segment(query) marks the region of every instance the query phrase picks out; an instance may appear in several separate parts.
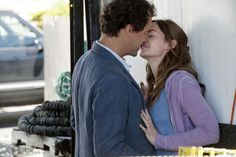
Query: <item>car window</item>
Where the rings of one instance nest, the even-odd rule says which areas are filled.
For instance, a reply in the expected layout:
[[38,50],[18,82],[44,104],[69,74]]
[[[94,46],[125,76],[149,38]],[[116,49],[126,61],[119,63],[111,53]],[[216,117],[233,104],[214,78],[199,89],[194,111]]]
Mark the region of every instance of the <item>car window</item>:
[[36,38],[37,37],[35,33],[33,32],[27,27],[16,18],[12,16],[6,15],[2,15],[1,17],[0,15],[0,20],[3,22],[15,32],[13,33],[15,33],[20,36],[24,36]]
[[8,34],[6,30],[0,25],[0,36],[6,36]]

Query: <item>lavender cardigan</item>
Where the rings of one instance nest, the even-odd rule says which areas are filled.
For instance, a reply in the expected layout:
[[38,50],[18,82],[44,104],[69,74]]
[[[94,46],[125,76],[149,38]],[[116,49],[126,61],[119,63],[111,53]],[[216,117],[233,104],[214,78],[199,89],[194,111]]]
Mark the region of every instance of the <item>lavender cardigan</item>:
[[171,121],[174,129],[174,135],[165,136],[158,134],[155,143],[155,148],[160,149],[172,150],[177,151],[179,146],[201,146],[219,142],[219,129],[217,120],[213,112],[201,94],[201,90],[196,79],[189,73],[183,70],[179,70],[172,73],[167,80],[165,85],[165,89],[169,103]]

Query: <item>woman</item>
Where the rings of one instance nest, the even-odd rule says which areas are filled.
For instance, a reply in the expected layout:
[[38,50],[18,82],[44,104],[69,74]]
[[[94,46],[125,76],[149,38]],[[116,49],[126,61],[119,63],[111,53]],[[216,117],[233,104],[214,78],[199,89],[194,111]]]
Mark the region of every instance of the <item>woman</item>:
[[148,63],[146,68],[147,72],[147,80],[148,86],[146,94],[147,96],[147,103],[149,111],[142,111],[141,116],[146,126],[140,125],[150,143],[156,148],[156,155],[170,155],[177,154],[178,147],[183,146],[202,146],[215,143],[219,140],[219,132],[218,123],[211,109],[205,100],[202,95],[201,89],[197,80],[197,73],[192,66],[190,55],[188,51],[187,41],[187,37],[183,30],[175,23],[170,20],[158,20],[153,22],[153,27],[149,34],[148,40],[142,45],[140,55],[149,62]]

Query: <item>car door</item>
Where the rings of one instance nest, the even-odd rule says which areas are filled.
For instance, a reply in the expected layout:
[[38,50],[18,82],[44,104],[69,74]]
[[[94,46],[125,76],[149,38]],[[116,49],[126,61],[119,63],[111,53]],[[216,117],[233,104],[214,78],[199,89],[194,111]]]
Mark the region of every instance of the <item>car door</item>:
[[17,82],[26,81],[43,80],[43,52],[42,35],[38,32],[33,29],[25,21],[15,14],[9,12],[1,13],[0,11],[0,83],[9,82]]

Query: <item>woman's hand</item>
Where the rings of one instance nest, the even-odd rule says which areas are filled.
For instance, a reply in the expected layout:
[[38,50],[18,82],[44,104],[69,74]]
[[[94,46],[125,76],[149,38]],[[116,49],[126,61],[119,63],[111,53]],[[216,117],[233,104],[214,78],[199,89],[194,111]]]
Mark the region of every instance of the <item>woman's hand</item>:
[[155,146],[155,140],[157,136],[157,131],[154,126],[152,122],[151,118],[146,108],[145,113],[142,109],[141,113],[141,117],[144,122],[146,126],[146,128],[141,124],[140,123],[140,127],[144,132],[149,142],[154,146]]
[[141,83],[140,81],[140,87],[144,97],[145,103],[147,100],[148,96],[148,92],[147,88],[142,81]]

